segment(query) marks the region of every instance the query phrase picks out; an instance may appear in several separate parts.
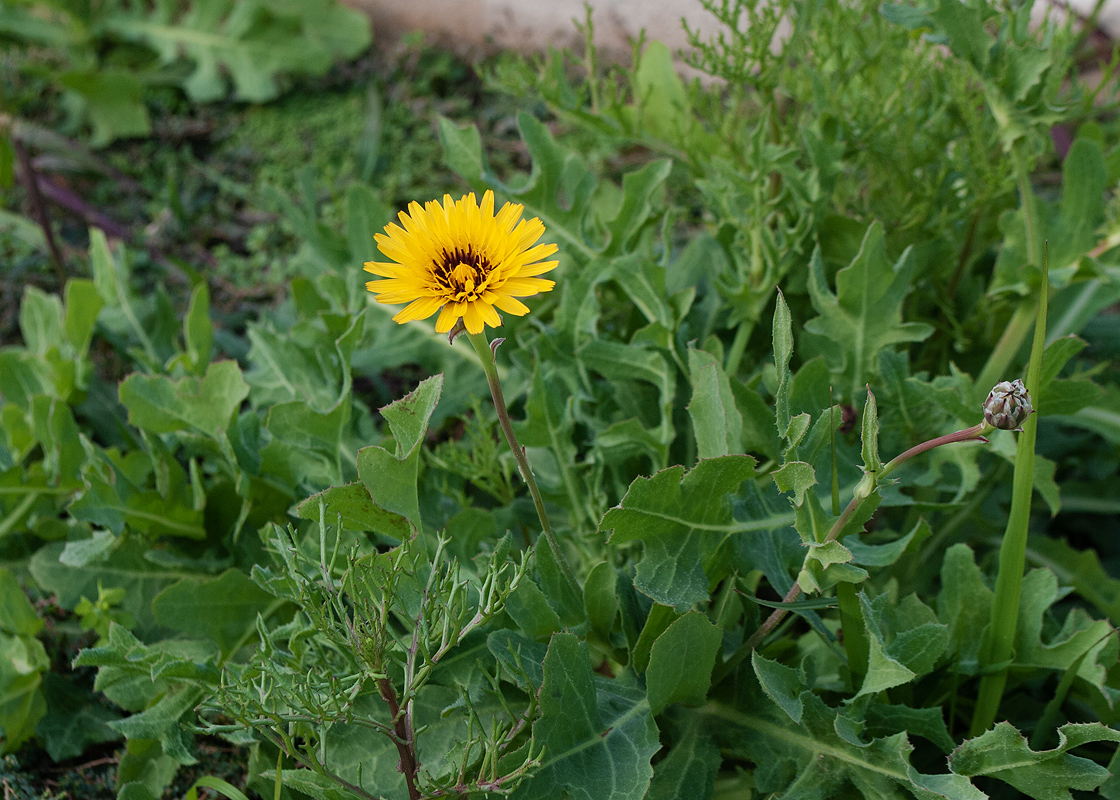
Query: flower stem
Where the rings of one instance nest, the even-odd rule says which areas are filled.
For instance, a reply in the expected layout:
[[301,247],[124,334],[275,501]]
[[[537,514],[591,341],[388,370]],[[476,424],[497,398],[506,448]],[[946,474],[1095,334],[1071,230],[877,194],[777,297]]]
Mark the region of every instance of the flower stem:
[[[1023,432],[1018,438],[1014,468],[1011,507],[999,554],[998,570],[987,640],[980,664],[988,667],[1009,662],[1012,658],[1017,627],[1033,488],[1035,443],[1037,434],[1038,414],[1034,413],[1023,423]],[[995,721],[1007,679],[1007,666],[982,676],[970,731],[972,737],[987,731]],[[1048,289],[1048,266],[1044,257],[1031,358],[1027,369],[1026,387],[1031,398],[1040,398],[1041,369],[1045,338]]]
[[506,440],[513,453],[521,474],[530,491],[543,532],[549,545],[566,576],[574,582],[575,576],[558,544],[549,522],[542,498],[523,448],[517,441],[502,391],[492,344],[487,339],[485,333],[471,334],[466,334],[479,357],[487,378],[500,424]]
[[[860,484],[847,506],[831,527],[823,542],[835,541],[839,538],[850,520],[863,502],[873,494],[878,483],[909,458],[938,446],[952,443],[972,441],[987,441],[984,435],[992,430],[992,426],[982,422],[972,427],[932,439],[913,447],[891,460],[877,473],[868,473]],[[784,618],[789,612],[783,608],[774,611],[762,624],[740,649],[742,658],[738,652],[732,658],[741,660],[748,653],[759,645],[762,641]],[[786,603],[792,603],[798,598],[802,591],[799,583],[795,583],[782,600]]]

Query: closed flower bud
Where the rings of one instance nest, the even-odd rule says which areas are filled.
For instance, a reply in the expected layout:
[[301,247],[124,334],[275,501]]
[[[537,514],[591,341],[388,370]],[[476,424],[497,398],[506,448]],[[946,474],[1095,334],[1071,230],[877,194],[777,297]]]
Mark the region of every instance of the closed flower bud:
[[1030,396],[1021,379],[1010,381],[1002,381],[992,389],[984,404],[984,416],[986,421],[997,429],[1022,431],[1022,425],[1034,411],[1032,405]]

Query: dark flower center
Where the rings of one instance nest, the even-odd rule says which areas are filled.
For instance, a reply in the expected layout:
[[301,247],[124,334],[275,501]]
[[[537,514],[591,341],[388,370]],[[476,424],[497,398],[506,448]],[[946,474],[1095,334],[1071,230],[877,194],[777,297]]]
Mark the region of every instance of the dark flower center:
[[465,249],[456,248],[452,252],[444,251],[441,258],[434,264],[434,274],[440,284],[445,287],[456,301],[473,301],[478,299],[485,286],[492,267],[489,261],[469,248]]

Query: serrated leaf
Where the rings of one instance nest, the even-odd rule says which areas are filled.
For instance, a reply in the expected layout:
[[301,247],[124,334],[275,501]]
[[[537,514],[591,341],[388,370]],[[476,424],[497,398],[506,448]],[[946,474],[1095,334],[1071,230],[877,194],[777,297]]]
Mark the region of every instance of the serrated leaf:
[[369,492],[361,481],[341,486],[334,486],[307,499],[298,506],[296,514],[300,519],[316,521],[320,519],[320,503],[325,507],[325,518],[329,525],[340,519],[343,525],[352,530],[377,532],[401,540],[409,535],[408,521],[401,515],[383,509],[374,502]]
[[120,401],[129,410],[129,422],[152,433],[169,433],[179,431],[188,431],[215,438],[225,431],[239,407],[249,394],[249,388],[236,361],[223,361],[210,364],[202,378],[188,377],[175,381],[163,376],[131,375],[120,385]]
[[87,690],[82,690],[66,679],[54,673],[44,675],[43,692],[48,711],[36,726],[36,733],[42,740],[53,761],[59,762],[78,757],[91,745],[118,740],[122,735],[109,727],[108,723],[120,719],[119,714],[102,705],[96,704],[92,694]]
[[969,62],[982,74],[989,61],[989,51],[994,42],[991,36],[985,31],[981,9],[956,3],[951,0],[938,0],[937,7],[927,15],[945,33],[953,53]]
[[676,371],[661,353],[630,345],[599,339],[591,339],[578,351],[577,356],[585,367],[613,381],[642,380],[657,387],[659,394],[660,424],[656,432],[661,444],[667,446],[675,437],[672,419],[672,411],[676,388]]
[[948,627],[949,635],[947,651],[954,660],[959,662],[961,670],[967,672],[977,670],[979,653],[984,636],[984,631],[989,623],[993,592],[984,582],[983,575],[975,561],[973,552],[966,544],[955,544],[946,551],[940,573],[941,589],[936,600],[938,619]]
[[752,667],[764,693],[781,708],[794,723],[800,723],[803,712],[803,705],[800,696],[804,682],[796,670],[761,656],[756,651],[752,653]]
[[1095,606],[1100,613],[1114,620],[1120,619],[1120,581],[1109,575],[1102,566],[1098,554],[1092,549],[1077,551],[1063,540],[1044,536],[1028,537],[1027,556],[1032,562],[1053,572],[1063,585],[1072,586],[1079,595]]
[[924,323],[903,323],[901,315],[902,305],[911,288],[911,281],[917,263],[908,248],[893,266],[888,262],[883,227],[877,222],[868,227],[859,251],[851,263],[836,274],[836,294],[828,286],[819,247],[810,259],[809,288],[813,308],[820,314],[804,324],[805,331],[815,334],[834,374],[839,375],[848,388],[846,394],[850,398],[858,397],[877,372],[880,351],[898,344],[925,340],[934,330]]
[[436,375],[424,381],[409,395],[381,409],[382,414],[388,423],[396,444],[393,454],[376,445],[359,450],[357,462],[359,476],[374,501],[379,507],[405,517],[417,531],[422,529],[417,493],[417,479],[420,451],[428,423],[439,399],[443,383],[442,375]]
[[232,82],[236,99],[259,103],[275,98],[279,91],[276,80],[278,73],[323,74],[338,58],[354,58],[372,41],[369,16],[329,0],[281,4],[259,0],[233,3],[228,0],[198,0],[180,16],[176,5],[159,4],[151,14],[141,5],[130,15],[118,14],[107,18],[112,30],[123,37],[144,43],[156,50],[163,64],[172,64],[186,57],[194,66],[182,84],[193,101],[210,103],[226,96],[226,73]]
[[748,759],[756,765],[754,775],[755,789],[764,794],[774,793],[801,800],[825,800],[836,795],[844,786],[852,786],[867,799],[902,797],[903,790],[923,798],[950,798],[954,800],[983,800],[987,797],[962,776],[919,773],[908,761],[913,748],[904,733],[867,741],[852,736],[851,721],[839,715],[812,692],[801,693],[803,714],[800,724],[793,723],[786,714],[761,696],[745,710],[722,708],[714,722],[717,739],[726,758],[730,754]]
[[1108,769],[1086,758],[1071,755],[1068,751],[1084,744],[1098,742],[1120,742],[1120,732],[1097,723],[1067,724],[1058,728],[1059,744],[1053,750],[1031,751],[1026,739],[1009,722],[1000,722],[994,728],[975,738],[968,740],[953,752],[949,760],[950,769],[956,774],[967,776],[990,776],[1006,782],[1024,794],[1036,800],[1072,800],[1071,789],[1090,791],[1101,785],[1109,776]]
[[1077,665],[1077,675],[1104,693],[1106,666],[1098,663],[1097,656],[1106,647],[1112,627],[1107,620],[1092,621],[1082,609],[1072,609],[1064,620],[1061,630],[1048,641],[1043,641],[1043,619],[1048,610],[1059,598],[1058,583],[1054,573],[1046,569],[1035,569],[1024,575],[1015,644],[1015,666],[1057,670],[1063,672]]
[[202,688],[184,688],[167,693],[153,706],[137,714],[110,723],[110,727],[130,739],[153,739],[159,741],[164,754],[180,764],[193,764],[197,761],[191,752],[193,741],[180,725],[180,721],[193,710],[203,696]]
[[676,702],[697,706],[705,702],[710,685],[711,675],[722,641],[722,634],[703,613],[692,611],[677,619],[657,638],[651,649],[649,664],[645,673],[650,707],[653,714],[659,714],[670,704]]
[[541,718],[534,725],[534,733],[545,754],[539,770],[513,794],[514,800],[536,797],[567,797],[571,800],[643,800],[653,773],[650,760],[660,747],[657,729],[644,693],[635,686],[594,678],[586,647],[573,634],[555,634],[552,639],[544,663],[544,680],[540,694]]
[[619,506],[607,512],[599,526],[600,531],[613,531],[610,541],[617,544],[641,539],[645,545],[645,553],[637,568],[635,586],[658,602],[684,610],[708,598],[709,582],[726,573],[727,565],[716,562],[721,545],[727,538],[744,529],[733,520],[729,496],[741,483],[754,475],[754,460],[745,455],[702,460],[686,475],[682,466],[660,471],[651,478],[636,478]]
[[815,471],[811,464],[799,461],[792,461],[784,464],[777,470],[771,473],[773,479],[779,490],[784,493],[792,491],[793,497],[789,499],[795,507],[801,507],[805,493],[817,483]]

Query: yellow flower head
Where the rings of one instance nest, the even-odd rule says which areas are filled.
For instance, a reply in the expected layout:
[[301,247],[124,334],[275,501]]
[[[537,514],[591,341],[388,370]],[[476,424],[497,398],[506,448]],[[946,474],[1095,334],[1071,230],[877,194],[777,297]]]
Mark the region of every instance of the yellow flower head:
[[495,308],[520,317],[530,310],[517,299],[553,289],[554,281],[535,277],[556,268],[558,261],[541,261],[558,250],[555,244],[536,244],[546,229],[539,219],[521,220],[523,205],[506,203],[495,215],[493,191],[486,191],[479,206],[473,192],[457,201],[444,194],[443,203],[431,200],[423,207],[414,201],[399,217],[402,227],[392,223],[385,226],[386,234],[374,234],[379,250],[392,262],[366,262],[364,269],[385,279],[367,282],[367,289],[377,294],[376,302],[388,304],[409,303],[393,319],[398,323],[427,318],[440,309],[435,331],[448,332],[461,317],[469,334],[480,334],[485,326],[498,327],[502,322]]

